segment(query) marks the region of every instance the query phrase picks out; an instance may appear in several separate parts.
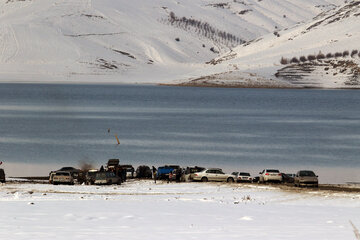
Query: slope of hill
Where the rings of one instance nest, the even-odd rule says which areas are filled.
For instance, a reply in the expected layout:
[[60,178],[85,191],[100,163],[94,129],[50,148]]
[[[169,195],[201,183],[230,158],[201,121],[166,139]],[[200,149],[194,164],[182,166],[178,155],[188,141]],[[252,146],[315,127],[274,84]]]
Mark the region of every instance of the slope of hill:
[[340,7],[317,16],[309,22],[297,25],[293,27],[279,31],[275,34],[270,34],[261,37],[250,43],[243,44],[224,56],[216,58],[209,62],[209,72],[213,70],[213,74],[208,76],[196,77],[186,84],[246,86],[273,87],[301,87],[336,88],[360,88],[360,82],[360,34],[358,30],[360,26],[360,1],[352,1]]
[[[61,0],[50,1],[40,0],[0,0],[0,81],[14,81],[77,82],[81,81],[134,83],[139,82],[143,83],[147,82],[166,83],[195,76],[200,76],[207,72],[222,72],[225,68],[210,67],[204,63],[225,54],[237,45],[242,44],[237,50],[237,58],[240,63],[256,51],[250,49],[259,48],[259,44],[250,44],[253,39],[258,39],[267,34],[283,35],[287,32],[279,30],[307,21],[317,15],[334,9],[344,3],[344,0],[285,0],[281,1],[271,0],[205,0],[161,0],[147,1],[135,0],[131,1],[123,0]],[[282,36],[273,41],[268,35],[264,39],[280,44]],[[283,55],[292,53],[283,49]],[[255,63],[256,59],[250,61]]]

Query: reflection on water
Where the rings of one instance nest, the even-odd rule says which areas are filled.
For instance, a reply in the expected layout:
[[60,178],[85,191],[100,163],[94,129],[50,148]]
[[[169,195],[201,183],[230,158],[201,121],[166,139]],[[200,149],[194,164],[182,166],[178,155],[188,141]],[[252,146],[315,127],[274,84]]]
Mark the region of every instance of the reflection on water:
[[[78,165],[79,161],[86,159],[97,165],[104,164],[108,158],[119,158],[123,163],[157,165],[175,163],[182,165],[197,165],[222,167],[227,170],[247,168],[260,169],[267,167],[277,167],[283,169],[296,170],[300,168],[360,168],[360,162],[358,158],[360,154],[360,110],[358,104],[360,97],[357,91],[349,90],[329,91],[319,90],[251,89],[179,88],[172,87],[117,85],[118,86],[82,85],[0,84],[0,159],[8,163],[71,165]],[[115,133],[119,136],[121,144],[116,144]],[[353,176],[353,181],[360,181],[359,176]]]

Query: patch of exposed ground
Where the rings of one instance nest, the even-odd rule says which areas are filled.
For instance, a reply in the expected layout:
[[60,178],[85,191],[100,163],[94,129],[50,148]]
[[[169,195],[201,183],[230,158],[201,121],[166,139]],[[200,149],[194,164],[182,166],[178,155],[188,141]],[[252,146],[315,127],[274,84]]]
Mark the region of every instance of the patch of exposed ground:
[[227,72],[204,76],[179,83],[174,85],[180,86],[201,87],[218,87],[241,88],[294,88],[292,85],[286,82],[279,80],[268,79],[258,75],[254,73],[250,73],[237,71],[231,71]]
[[285,67],[278,70],[275,76],[279,79],[286,81],[291,84],[296,86],[307,87],[329,88],[333,87],[348,88],[360,88],[360,72],[359,61],[356,59],[351,60],[347,59],[333,59],[331,60],[318,60],[309,62],[293,64]]
[[102,58],[98,58],[95,62],[79,62],[85,64],[93,68],[95,68],[105,70],[116,70],[130,67],[130,65],[113,61],[106,60]]

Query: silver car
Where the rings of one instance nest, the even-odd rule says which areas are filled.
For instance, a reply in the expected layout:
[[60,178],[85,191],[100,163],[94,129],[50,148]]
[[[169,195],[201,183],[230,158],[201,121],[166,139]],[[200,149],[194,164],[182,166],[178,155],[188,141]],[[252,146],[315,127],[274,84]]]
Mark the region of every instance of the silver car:
[[200,181],[204,182],[211,181],[219,181],[234,182],[236,177],[235,176],[230,174],[226,174],[219,168],[208,168],[210,169],[206,169],[200,172],[194,173],[193,178],[194,181]]
[[294,185],[299,187],[304,186],[309,186],[318,187],[318,177],[313,171],[307,170],[301,170],[297,172],[294,179]]
[[263,171],[258,174],[260,174],[259,179],[259,183],[272,182],[282,182],[282,175],[279,170],[275,169],[264,169]]

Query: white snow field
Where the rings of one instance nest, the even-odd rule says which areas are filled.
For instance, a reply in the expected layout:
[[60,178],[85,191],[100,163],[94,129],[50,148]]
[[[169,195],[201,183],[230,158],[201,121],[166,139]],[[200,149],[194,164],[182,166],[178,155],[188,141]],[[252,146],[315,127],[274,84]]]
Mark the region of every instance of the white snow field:
[[[151,1],[137,0],[57,0],[53,1],[41,0],[0,0],[0,82],[80,82],[107,83],[181,83],[211,74],[218,74],[213,83],[228,85],[234,83],[253,82],[270,86],[294,86],[292,79],[281,78],[274,80],[274,74],[283,67],[279,63],[281,56],[288,58],[305,54],[314,54],[320,51],[341,51],[358,47],[359,37],[358,5],[344,0],[230,0],[155,0]],[[352,87],[357,84],[345,84],[340,76],[357,74],[349,71],[335,74],[341,80],[325,79],[325,84],[314,84],[310,80],[302,84],[318,87]],[[306,31],[309,26],[331,15],[338,19],[340,13],[340,18],[330,24],[329,19]],[[231,60],[215,65],[205,63],[218,58]],[[321,79],[335,73],[334,71],[323,76],[321,71],[314,71],[314,75]],[[351,5],[352,11],[346,10],[337,12],[345,6]]]
[[360,227],[360,194],[320,191],[308,189],[294,190],[281,190],[277,187],[240,184],[204,183],[159,183],[155,185],[152,181],[132,181],[119,186],[87,186],[83,185],[67,186],[55,186],[47,184],[13,183],[0,185],[0,219],[1,239],[162,239],[337,239],[356,239],[356,232]]

